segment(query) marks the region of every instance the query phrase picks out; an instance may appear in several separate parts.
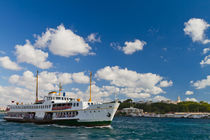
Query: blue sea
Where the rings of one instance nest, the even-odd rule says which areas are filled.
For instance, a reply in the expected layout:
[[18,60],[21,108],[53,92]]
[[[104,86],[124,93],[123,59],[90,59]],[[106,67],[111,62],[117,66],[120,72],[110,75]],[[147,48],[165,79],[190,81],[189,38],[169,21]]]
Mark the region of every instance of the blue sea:
[[210,120],[204,119],[184,119],[162,118],[151,118],[129,117],[115,117],[112,123],[111,127],[105,127],[107,128],[101,127],[73,127],[54,125],[39,125],[31,123],[21,123],[7,122],[2,119],[4,115],[0,115],[0,139],[3,140],[17,140],[15,139],[22,140],[63,140],[61,139],[68,140],[66,139],[73,140],[84,140],[88,139],[93,140],[100,140],[98,139],[107,140],[139,140],[137,139],[146,140],[206,140],[210,140]]

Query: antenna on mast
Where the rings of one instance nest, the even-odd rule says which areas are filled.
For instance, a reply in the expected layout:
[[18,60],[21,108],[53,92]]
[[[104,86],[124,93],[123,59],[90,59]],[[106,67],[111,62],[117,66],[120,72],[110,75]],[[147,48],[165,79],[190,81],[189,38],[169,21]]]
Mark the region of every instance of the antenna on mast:
[[91,99],[91,88],[92,76],[92,72],[90,72],[90,95],[89,102],[93,101]]
[[62,87],[61,82],[59,82],[59,97],[61,95]]
[[39,102],[38,101],[38,71],[37,69],[36,82],[36,99],[35,103]]

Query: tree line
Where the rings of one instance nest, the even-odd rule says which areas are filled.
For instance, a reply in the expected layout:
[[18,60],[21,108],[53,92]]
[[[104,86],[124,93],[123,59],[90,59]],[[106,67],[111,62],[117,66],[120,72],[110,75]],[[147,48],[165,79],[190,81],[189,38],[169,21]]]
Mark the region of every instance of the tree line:
[[128,99],[120,103],[119,110],[120,110],[124,108],[135,107],[133,108],[143,109],[144,112],[156,113],[160,113],[162,114],[166,113],[181,112],[210,112],[210,104],[206,103],[208,102],[200,101],[201,102],[184,101],[176,104],[160,102],[150,103],[143,103],[133,102],[132,99]]

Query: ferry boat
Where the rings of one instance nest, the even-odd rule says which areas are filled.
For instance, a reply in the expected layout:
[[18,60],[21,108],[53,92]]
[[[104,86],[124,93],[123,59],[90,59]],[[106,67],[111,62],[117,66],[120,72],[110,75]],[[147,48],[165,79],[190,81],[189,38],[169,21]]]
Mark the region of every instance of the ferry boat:
[[65,92],[61,95],[62,88],[59,84],[59,92],[54,91],[47,93],[49,94],[42,99],[44,100],[38,100],[38,72],[37,70],[36,91],[36,99],[35,103],[31,104],[20,104],[17,102],[7,106],[7,112],[4,118],[6,121],[23,122],[29,122],[41,124],[55,124],[71,126],[108,126],[110,125],[119,106],[118,100],[112,102],[104,103],[99,103],[91,101],[91,82],[92,72],[90,75],[90,97],[89,101],[81,101],[80,99],[76,99],[69,97],[65,96]]

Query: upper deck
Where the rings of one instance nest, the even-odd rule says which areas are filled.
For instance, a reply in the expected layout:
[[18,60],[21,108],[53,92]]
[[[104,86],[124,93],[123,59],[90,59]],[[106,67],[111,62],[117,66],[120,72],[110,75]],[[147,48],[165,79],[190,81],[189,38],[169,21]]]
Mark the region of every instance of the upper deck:
[[[96,103],[92,102],[84,102],[79,100],[81,99],[76,99],[64,96],[56,95],[57,94],[53,95],[49,94],[49,95],[44,97],[43,100],[39,100],[39,102],[31,104],[19,104],[17,103],[12,105],[8,105],[9,111],[10,112],[37,112],[41,111],[46,112],[50,111],[63,110],[75,110],[88,108],[90,106]],[[99,103],[97,103],[97,104],[101,104]]]

